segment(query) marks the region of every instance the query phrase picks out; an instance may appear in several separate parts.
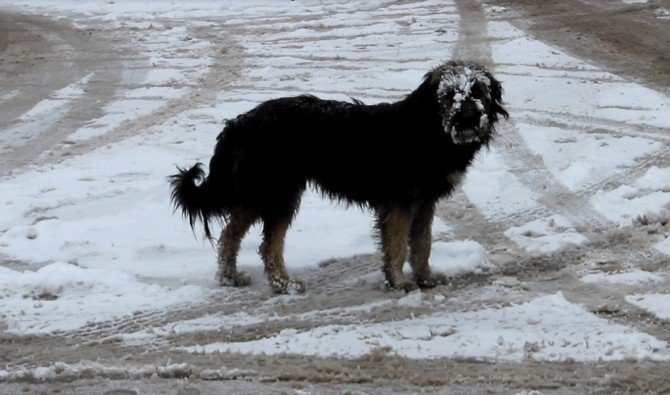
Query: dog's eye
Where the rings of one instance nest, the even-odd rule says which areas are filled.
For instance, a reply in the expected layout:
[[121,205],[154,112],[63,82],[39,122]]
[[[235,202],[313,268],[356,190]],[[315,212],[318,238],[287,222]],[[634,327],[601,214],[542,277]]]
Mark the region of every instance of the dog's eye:
[[470,93],[472,97],[476,98],[480,98],[486,95],[486,88],[481,82],[477,81],[472,85]]

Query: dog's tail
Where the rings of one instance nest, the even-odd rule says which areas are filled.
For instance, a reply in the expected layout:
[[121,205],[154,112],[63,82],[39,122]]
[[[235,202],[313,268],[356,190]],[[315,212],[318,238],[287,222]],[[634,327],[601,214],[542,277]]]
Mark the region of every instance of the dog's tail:
[[191,226],[194,229],[196,222],[199,221],[203,222],[206,237],[212,240],[209,224],[212,218],[219,215],[223,215],[223,207],[221,207],[221,201],[217,202],[217,193],[213,193],[212,181],[204,177],[203,163],[198,163],[189,169],[177,168],[179,173],[169,177],[170,183],[172,188],[171,199],[176,210],[181,209],[183,216],[188,218]]

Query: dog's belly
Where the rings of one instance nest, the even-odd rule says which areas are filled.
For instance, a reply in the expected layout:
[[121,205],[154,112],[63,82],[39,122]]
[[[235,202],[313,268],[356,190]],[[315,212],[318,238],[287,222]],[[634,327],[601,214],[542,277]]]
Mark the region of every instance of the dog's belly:
[[419,201],[434,201],[451,193],[453,189],[453,181],[458,181],[457,177],[449,173],[435,174],[422,169],[408,167],[365,170],[344,167],[337,172],[330,172],[312,175],[308,179],[311,183],[333,198],[341,200],[374,206],[389,204],[398,204],[407,205]]

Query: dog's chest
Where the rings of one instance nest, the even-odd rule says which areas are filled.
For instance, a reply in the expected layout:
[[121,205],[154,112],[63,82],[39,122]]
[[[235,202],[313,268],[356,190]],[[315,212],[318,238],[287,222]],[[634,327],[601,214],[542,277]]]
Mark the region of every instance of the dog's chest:
[[447,181],[454,187],[458,186],[462,181],[464,179],[465,173],[466,172],[460,171],[454,171],[447,173]]

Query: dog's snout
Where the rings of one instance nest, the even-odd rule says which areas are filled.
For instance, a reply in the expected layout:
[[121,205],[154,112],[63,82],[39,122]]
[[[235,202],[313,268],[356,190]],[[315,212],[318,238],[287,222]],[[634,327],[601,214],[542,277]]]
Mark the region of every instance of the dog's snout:
[[461,105],[461,111],[462,116],[467,118],[477,116],[479,111],[476,104],[473,100],[469,99],[465,99]]
[[475,129],[479,126],[480,121],[480,114],[477,106],[475,102],[469,98],[462,101],[460,108],[453,116],[451,124],[454,127],[458,130]]

